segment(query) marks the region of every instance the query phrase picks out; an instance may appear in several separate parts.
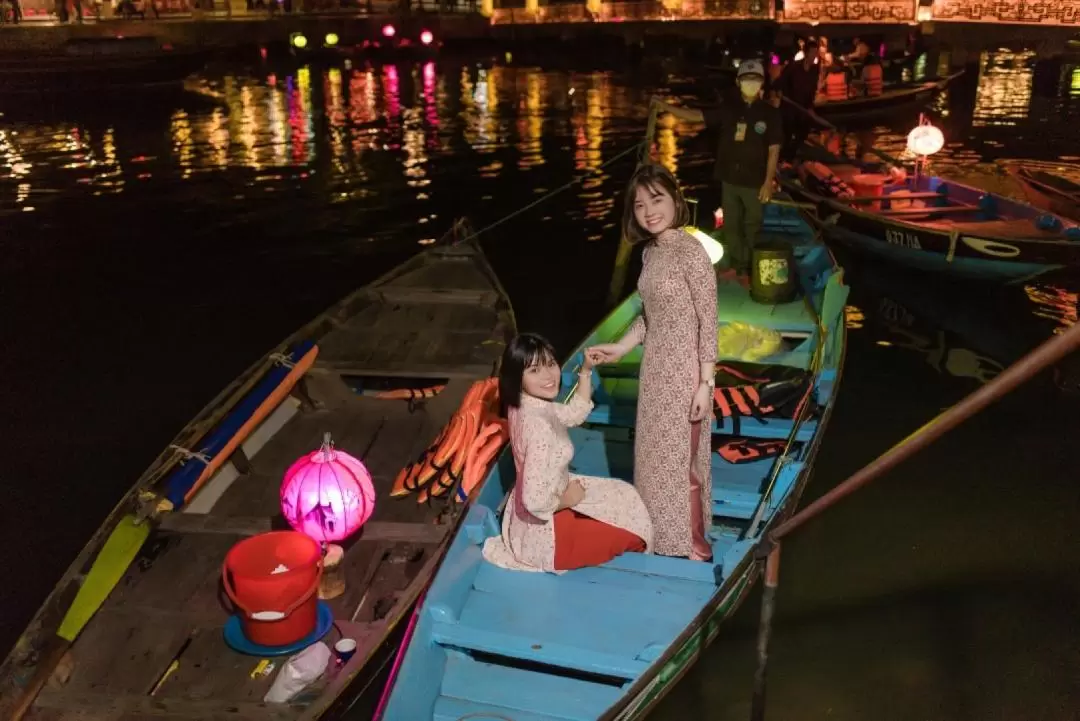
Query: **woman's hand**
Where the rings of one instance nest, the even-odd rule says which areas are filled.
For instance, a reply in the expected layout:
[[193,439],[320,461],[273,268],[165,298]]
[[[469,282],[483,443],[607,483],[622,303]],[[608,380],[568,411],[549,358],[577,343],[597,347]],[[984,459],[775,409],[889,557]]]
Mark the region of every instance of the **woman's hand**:
[[689,419],[693,423],[703,420],[706,416],[711,406],[712,400],[712,393],[708,384],[700,383],[694,395],[690,409]]
[[583,501],[585,497],[585,490],[578,480],[571,479],[561,497],[560,502],[560,509],[572,508]]
[[598,355],[591,347],[583,352],[583,358],[579,373],[583,374],[590,373],[598,361]]
[[592,355],[591,361],[595,365],[618,362],[628,352],[616,343],[608,343],[589,347],[585,352],[586,356]]

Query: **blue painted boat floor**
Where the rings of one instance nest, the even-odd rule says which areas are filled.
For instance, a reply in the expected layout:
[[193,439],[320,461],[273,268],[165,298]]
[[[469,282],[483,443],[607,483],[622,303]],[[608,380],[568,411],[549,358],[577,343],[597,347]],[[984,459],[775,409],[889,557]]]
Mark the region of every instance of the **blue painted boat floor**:
[[[704,608],[722,580],[717,576],[719,565],[650,554],[626,553],[601,566],[574,570],[558,575],[507,570],[477,558],[477,570],[458,614],[438,613],[431,637],[449,652],[433,719],[453,721],[468,713],[495,714],[518,721],[556,719],[593,720],[612,705]],[[735,544],[742,527],[739,522],[754,511],[775,458],[734,465],[713,454],[715,524],[710,539],[716,564]],[[632,476],[633,441],[618,438],[618,428],[578,428],[570,430],[576,449],[574,464],[577,473],[627,479]],[[476,514],[491,513],[485,509],[473,509]]]

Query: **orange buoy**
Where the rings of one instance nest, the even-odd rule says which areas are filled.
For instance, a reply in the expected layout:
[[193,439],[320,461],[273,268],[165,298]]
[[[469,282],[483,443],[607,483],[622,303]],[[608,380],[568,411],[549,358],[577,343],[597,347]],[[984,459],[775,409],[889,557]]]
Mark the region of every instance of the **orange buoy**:
[[322,571],[322,554],[319,545],[310,537],[295,531],[274,531],[247,538],[234,545],[227,554],[221,571],[224,589],[239,613],[244,635],[252,643],[263,646],[283,646],[303,639],[315,630],[317,621],[317,590]]

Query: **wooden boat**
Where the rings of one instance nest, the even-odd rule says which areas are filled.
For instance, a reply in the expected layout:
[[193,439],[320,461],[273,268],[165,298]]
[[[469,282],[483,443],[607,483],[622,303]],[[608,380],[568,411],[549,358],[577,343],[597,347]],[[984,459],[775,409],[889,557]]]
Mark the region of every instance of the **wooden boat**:
[[819,95],[814,107],[815,112],[828,119],[834,121],[849,119],[870,119],[897,112],[907,106],[926,99],[945,88],[952,80],[963,74],[963,69],[944,77],[909,83],[903,83],[887,86],[881,95],[872,97],[866,96],[856,97],[840,101],[826,101],[823,95]]
[[1080,222],[1080,184],[1060,175],[1026,164],[1008,163],[1004,166],[1020,186],[1029,202],[1039,208]]
[[[911,177],[883,173],[880,165],[860,164],[818,154],[821,160],[809,157],[794,170],[784,173],[780,183],[794,196],[817,205],[817,215],[828,237],[855,248],[916,269],[997,282],[1019,282],[1053,270],[1080,267],[1080,230],[1075,222],[1044,212],[1032,206],[945,178],[925,175]],[[875,179],[877,192],[852,190],[868,183]]]
[[[67,682],[42,689],[26,719],[295,719],[338,718],[348,706],[361,705],[380,662],[396,649],[392,637],[430,579],[451,538],[463,504],[417,503],[416,497],[386,499],[394,476],[443,429],[473,381],[490,376],[516,326],[510,304],[476,240],[460,222],[452,238],[422,253],[333,306],[253,365],[199,414],[145,472],[65,574],[0,669],[0,717],[6,718],[41,660],[50,655],[58,626],[87,567],[122,518],[133,509],[155,526],[141,552],[71,647]],[[364,460],[379,494],[373,517],[344,545],[345,594],[328,601],[335,620],[324,640],[331,646],[341,635],[358,641],[353,659],[287,705],[261,702],[275,675],[253,674],[261,657],[238,654],[225,645],[222,630],[230,614],[221,601],[222,564],[227,550],[245,537],[286,526],[280,515],[279,490],[284,472],[299,457],[316,449],[328,431],[339,448]],[[369,395],[371,389],[434,385],[446,387],[421,405]],[[208,464],[218,465],[205,484],[185,503],[184,492]],[[262,422],[251,423],[255,407],[264,410]],[[178,500],[171,513],[162,499]]]
[[205,49],[177,49],[161,44],[153,36],[76,38],[68,40],[58,53],[0,54],[0,95],[49,96],[56,94],[72,94],[85,95],[153,88],[165,88],[177,86],[188,76],[202,68],[209,56]]
[[[469,509],[444,562],[412,621],[415,625],[386,695],[382,721],[454,721],[471,717],[525,721],[641,718],[666,694],[716,635],[720,624],[748,594],[760,569],[753,551],[762,534],[792,511],[808,478],[836,398],[845,347],[844,307],[848,291],[829,253],[794,209],[768,206],[765,236],[796,246],[798,275],[807,293],[804,300],[773,306],[755,304],[741,284],[720,282],[717,301],[721,324],[742,321],[778,330],[786,341],[783,349],[760,365],[740,365],[750,373],[805,373],[812,385],[814,401],[789,418],[717,418],[713,427],[715,444],[741,437],[779,441],[778,456],[734,465],[713,456],[714,563],[633,553],[623,555],[602,566],[554,574],[511,571],[491,565],[480,555],[483,540],[500,533],[499,511],[515,481],[513,455],[505,450]],[[571,430],[575,453],[572,470],[585,474],[631,479],[639,349],[615,366],[600,369],[594,408],[584,426]],[[619,338],[642,309],[636,293],[621,304],[583,341],[563,366],[564,395],[570,393],[585,347]]]

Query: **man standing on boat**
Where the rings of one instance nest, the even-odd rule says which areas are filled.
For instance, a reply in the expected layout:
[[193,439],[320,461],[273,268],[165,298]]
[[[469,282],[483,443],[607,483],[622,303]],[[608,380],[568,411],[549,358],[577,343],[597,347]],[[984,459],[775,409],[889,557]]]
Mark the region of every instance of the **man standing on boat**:
[[763,204],[770,200],[783,136],[780,111],[761,98],[766,73],[760,60],[746,60],[740,64],[736,76],[739,92],[739,99],[724,99],[715,109],[708,111],[678,107],[654,97],[653,101],[659,109],[687,122],[704,122],[709,129],[718,131],[718,142],[714,178],[722,183],[722,204],[724,219],[724,246],[731,268],[739,275],[749,275],[752,251],[759,235],[763,218]]
[[802,60],[788,63],[775,87],[778,95],[782,98],[781,109],[785,134],[781,158],[788,162],[793,162],[798,149],[803,145],[811,128],[810,114],[813,110],[818,89],[821,82],[821,64],[819,60],[819,48],[814,40],[810,38],[805,45]]

